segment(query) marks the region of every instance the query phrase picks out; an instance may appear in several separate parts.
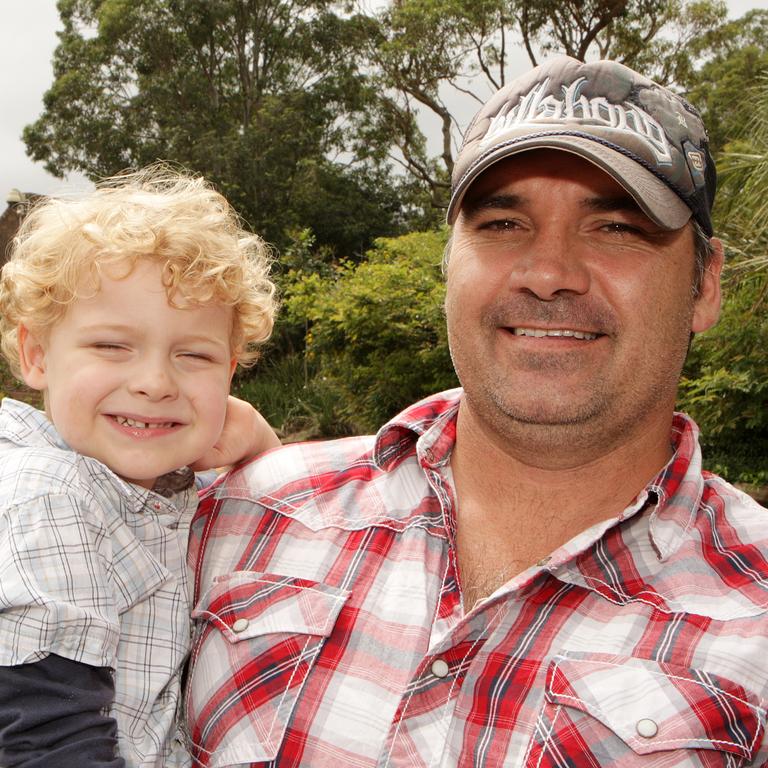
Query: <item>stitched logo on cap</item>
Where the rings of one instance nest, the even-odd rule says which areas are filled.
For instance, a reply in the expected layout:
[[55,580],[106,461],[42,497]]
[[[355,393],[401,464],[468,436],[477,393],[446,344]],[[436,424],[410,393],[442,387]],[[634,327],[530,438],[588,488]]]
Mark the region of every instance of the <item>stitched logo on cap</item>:
[[580,92],[587,80],[582,76],[568,86],[562,86],[563,99],[546,93],[551,78],[546,79],[532,88],[529,92],[520,98],[516,106],[506,113],[497,115],[490,120],[489,128],[480,143],[481,147],[489,145],[498,137],[521,126],[532,124],[538,128],[571,120],[582,121],[583,126],[603,126],[627,132],[641,141],[652,150],[657,162],[661,165],[670,165],[672,161],[669,143],[661,125],[643,109],[631,103],[612,104],[602,96],[589,99]]
[[704,171],[704,158],[701,152],[695,151],[688,151],[687,156],[691,165],[694,169],[700,172]]

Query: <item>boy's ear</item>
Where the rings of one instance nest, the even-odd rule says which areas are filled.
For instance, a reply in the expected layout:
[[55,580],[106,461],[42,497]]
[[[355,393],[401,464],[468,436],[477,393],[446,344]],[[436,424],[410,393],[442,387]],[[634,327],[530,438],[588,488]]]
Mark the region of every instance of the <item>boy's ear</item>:
[[38,335],[25,326],[20,324],[18,328],[18,343],[20,368],[23,380],[27,385],[36,390],[44,390],[47,384],[45,358],[45,349]]

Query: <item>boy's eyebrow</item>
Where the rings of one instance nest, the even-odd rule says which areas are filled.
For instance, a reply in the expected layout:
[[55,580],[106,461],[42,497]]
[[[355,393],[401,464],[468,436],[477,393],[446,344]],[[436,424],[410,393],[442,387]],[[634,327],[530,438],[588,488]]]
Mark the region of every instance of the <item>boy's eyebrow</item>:
[[[84,334],[89,334],[103,332],[136,333],[136,327],[130,324],[112,323],[95,323],[91,325],[84,325],[80,327],[80,332]],[[209,335],[202,333],[190,333],[180,337],[180,341],[185,342],[199,341],[225,345],[224,341],[217,336]]]
[[505,210],[521,206],[528,200],[523,196],[511,193],[496,193],[486,195],[468,196],[464,199],[461,209],[465,217],[470,219],[482,210]]

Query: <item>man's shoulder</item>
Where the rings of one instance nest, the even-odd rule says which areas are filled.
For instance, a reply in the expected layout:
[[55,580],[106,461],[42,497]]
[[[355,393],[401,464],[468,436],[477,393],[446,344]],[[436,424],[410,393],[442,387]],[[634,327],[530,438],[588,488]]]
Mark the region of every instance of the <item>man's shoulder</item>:
[[437,462],[435,448],[439,443],[446,462],[453,443],[455,418],[460,392],[454,389],[425,399],[411,406],[382,427],[377,434],[289,445],[276,449],[231,471],[203,493],[196,525],[215,508],[217,516],[241,519],[242,525],[249,525],[250,518],[259,507],[292,517],[312,529],[338,527],[351,530],[380,524],[402,530],[424,513],[423,503],[429,489],[419,457],[421,452]]
[[[704,487],[701,503],[704,508],[715,507],[723,513],[724,517],[723,522],[728,521],[732,524],[740,524],[748,528],[756,526],[755,534],[763,540],[768,548],[768,509],[747,493],[716,474],[703,471]],[[715,524],[721,522],[717,517],[711,518]]]
[[364,466],[374,461],[375,435],[365,435],[321,441],[292,443],[271,450],[259,457],[239,466],[228,473],[225,484],[227,493],[243,492],[247,489],[257,488],[261,491],[269,491],[304,480],[308,481],[344,471],[351,466]]
[[375,459],[375,436],[369,435],[318,442],[290,444],[276,449],[231,471],[217,483],[202,493],[199,516],[209,508],[209,501],[226,502],[224,511],[252,513],[257,506],[296,518],[301,511],[309,515],[311,527],[323,527],[322,518],[343,513],[348,521],[352,518],[351,510],[344,511],[352,491],[361,503],[354,505],[358,512],[370,509],[370,503],[363,503],[363,499],[373,495],[373,488],[383,471]]
[[[415,455],[417,440],[433,427],[438,427],[441,436],[448,430],[442,429],[443,424],[452,422],[459,402],[460,390],[450,390],[426,398],[410,406],[388,422],[375,434],[348,437],[329,440],[294,443],[276,448],[234,469],[207,492],[220,496],[243,496],[249,498],[300,487],[306,490],[325,488],[335,480],[338,484],[365,482],[382,473],[391,473],[406,459]],[[449,439],[452,445],[452,433]]]

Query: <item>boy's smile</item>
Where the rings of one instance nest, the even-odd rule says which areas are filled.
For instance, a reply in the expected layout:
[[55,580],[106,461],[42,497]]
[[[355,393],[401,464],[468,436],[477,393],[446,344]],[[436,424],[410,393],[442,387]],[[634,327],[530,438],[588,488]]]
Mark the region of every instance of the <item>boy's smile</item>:
[[161,265],[141,259],[128,277],[117,279],[103,273],[99,291],[73,303],[44,339],[22,330],[21,369],[28,384],[45,392],[46,412],[63,438],[74,451],[97,458],[123,478],[150,488],[161,474],[194,462],[217,441],[224,422],[227,396],[234,365],[231,343],[232,309],[215,303],[202,306],[188,305],[177,308],[169,304],[161,280]]

